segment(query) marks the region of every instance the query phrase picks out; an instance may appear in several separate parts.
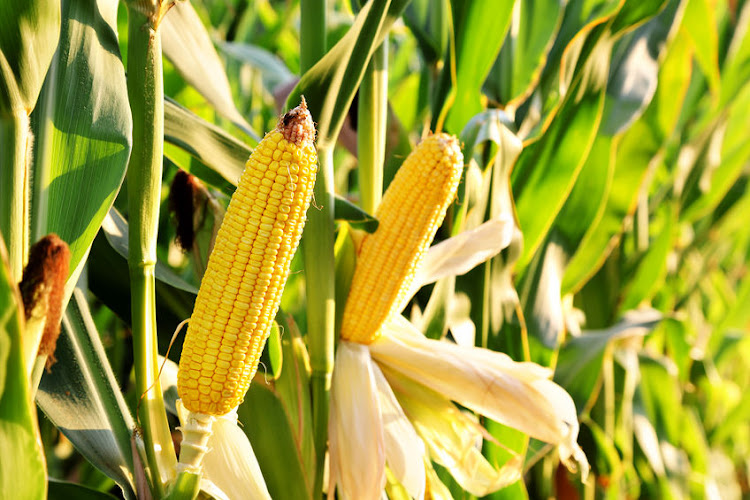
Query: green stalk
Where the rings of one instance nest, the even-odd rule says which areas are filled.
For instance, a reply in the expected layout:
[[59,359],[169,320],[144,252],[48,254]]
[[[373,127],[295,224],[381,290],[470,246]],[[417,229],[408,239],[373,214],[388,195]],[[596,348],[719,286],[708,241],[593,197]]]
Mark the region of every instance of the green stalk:
[[29,193],[28,165],[31,142],[33,138],[29,126],[29,118],[24,110],[17,110],[11,115],[0,118],[0,228],[3,238],[7,243],[11,276],[16,282],[20,281],[24,265],[28,257],[29,237],[28,215]]
[[[335,331],[335,272],[334,249],[335,235],[333,203],[334,199],[333,151],[335,138],[330,142],[324,139],[317,144],[319,166],[314,193],[314,201],[308,212],[302,247],[305,265],[309,350],[311,366],[311,387],[313,422],[313,432],[316,461],[316,473],[313,492],[317,498],[322,493],[323,475],[328,431],[329,399],[334,359]],[[302,75],[321,59],[326,51],[327,21],[326,0],[301,0],[300,53],[300,71]]]
[[335,329],[335,292],[334,229],[333,144],[318,144],[319,169],[314,192],[314,203],[308,211],[303,248],[305,265],[307,305],[307,316],[311,370],[311,384],[313,423],[313,432],[315,447],[317,469],[313,492],[322,492],[324,462],[326,449],[329,411],[329,397],[334,361]]
[[361,198],[361,207],[370,214],[374,213],[382,198],[383,184],[383,169],[385,153],[387,125],[388,81],[388,40],[387,37],[375,51],[367,68],[360,85],[358,110],[357,139],[359,185]]
[[301,0],[300,9],[301,20],[300,29],[300,71],[302,75],[313,66],[326,53],[327,19],[326,0]]
[[133,147],[127,173],[129,217],[129,251],[128,262],[130,273],[133,341],[134,345],[136,390],[139,395],[138,416],[145,447],[146,462],[150,470],[151,487],[154,497],[161,498],[164,493],[164,485],[175,476],[176,460],[158,376],[156,315],[155,306],[155,276],[156,252],[162,173],[164,110],[161,37],[159,31],[150,25],[148,19],[135,8],[130,8],[129,13],[128,75],[128,91],[133,119]]

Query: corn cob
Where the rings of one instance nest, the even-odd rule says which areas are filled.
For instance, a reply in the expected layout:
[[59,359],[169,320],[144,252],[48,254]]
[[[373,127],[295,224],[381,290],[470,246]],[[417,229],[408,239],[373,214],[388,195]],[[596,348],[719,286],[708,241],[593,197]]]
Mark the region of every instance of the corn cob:
[[282,117],[274,130],[266,135],[250,157],[219,229],[189,324],[179,365],[178,378],[178,392],[185,408],[195,413],[217,416],[226,414],[241,402],[257,369],[258,361],[280,302],[293,254],[297,248],[312,195],[317,161],[314,145],[315,131],[313,123],[303,98],[302,104]]
[[443,132],[426,137],[406,159],[394,178],[376,212],[379,223],[378,230],[363,239],[342,322],[341,335],[343,339],[368,345],[377,339],[381,327],[388,318],[398,313],[416,271],[437,230],[441,224],[447,210],[455,195],[463,167],[463,158],[457,139]]

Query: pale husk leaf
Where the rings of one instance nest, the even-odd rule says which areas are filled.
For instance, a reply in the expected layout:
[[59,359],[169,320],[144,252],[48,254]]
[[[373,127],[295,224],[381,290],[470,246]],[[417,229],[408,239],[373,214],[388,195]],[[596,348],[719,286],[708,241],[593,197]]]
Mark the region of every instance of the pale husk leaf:
[[[256,498],[260,500],[270,500],[270,496],[252,447],[245,433],[238,426],[236,408],[228,414],[220,417],[215,417],[212,426],[212,433],[207,443],[208,451],[202,460],[203,469],[200,489],[218,500],[236,500],[244,498]],[[190,413],[177,399],[175,409],[181,424],[184,426]],[[171,369],[165,367],[160,374],[168,382],[171,375]],[[173,362],[167,360],[166,366]]]
[[545,383],[550,371],[533,363],[517,363],[504,354],[484,349],[428,339],[417,332],[408,320],[400,316],[385,324],[380,337],[370,347],[371,354],[378,363],[389,367],[411,378],[468,408],[499,422],[522,431],[538,439],[555,444],[575,442],[578,425],[574,404],[565,390],[551,382]]
[[205,457],[203,463],[205,476],[232,500],[238,500],[246,498],[261,499],[271,499],[253,449],[246,435],[237,424],[236,410],[226,415],[216,418],[213,427],[213,432],[208,444],[210,450]]
[[429,248],[422,262],[412,283],[412,287],[407,297],[411,297],[423,286],[446,276],[465,274],[475,267],[491,258],[509,245],[513,231],[513,221],[510,216],[505,215],[490,220],[471,230],[466,231],[450,238]]
[[414,499],[423,499],[425,492],[425,471],[423,462],[425,455],[425,446],[399,404],[388,382],[377,365],[373,363],[373,371],[378,392],[380,408],[383,423],[386,455],[386,462],[394,476]]
[[489,463],[481,453],[481,445],[483,437],[488,437],[481,426],[473,416],[461,411],[447,398],[396,371],[385,368],[384,372],[410,420],[427,446],[432,460],[448,469],[461,487],[473,495],[484,496],[520,479],[523,465],[523,457],[518,455],[498,469]]
[[330,475],[329,498],[333,496],[334,488],[338,486],[339,496],[345,500],[378,500],[385,486],[385,464],[386,460],[384,432],[372,362],[367,346],[343,341],[338,345],[332,382],[330,406],[329,432]]

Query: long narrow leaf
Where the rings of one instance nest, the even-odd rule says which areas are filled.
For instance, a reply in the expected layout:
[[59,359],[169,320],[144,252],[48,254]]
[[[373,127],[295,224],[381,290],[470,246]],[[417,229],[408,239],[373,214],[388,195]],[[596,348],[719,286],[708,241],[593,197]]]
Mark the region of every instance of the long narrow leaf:
[[189,84],[195,87],[216,109],[220,113],[231,120],[257,142],[261,140],[235,106],[226,72],[207,31],[191,3],[186,0],[175,3],[165,17],[161,27],[163,51]]
[[347,33],[319,62],[303,75],[302,79],[292,92],[287,101],[289,107],[295,106],[299,103],[301,96],[305,95],[311,115],[318,125],[318,142],[328,143],[337,137],[356,91],[373,52],[410,0],[374,0],[367,3],[358,14],[354,23]]
[[[455,132],[461,131],[475,113],[481,112],[480,89],[496,58],[504,39],[510,23],[514,0],[477,0],[472,2],[456,1],[452,2],[452,9],[455,17],[456,43],[456,81],[452,93],[452,103],[446,122],[446,129]],[[451,71],[447,66],[445,71]]]
[[4,241],[0,236],[0,441],[2,445],[3,458],[0,462],[0,498],[44,498],[46,493],[46,469],[43,451],[40,446],[35,410],[29,388],[23,354],[22,340],[23,330],[23,305],[17,288],[10,275]]
[[0,2],[0,117],[10,116],[14,111],[28,111],[34,108],[53,55],[56,51],[59,38],[60,16],[60,3],[53,0],[32,0],[23,2]]
[[60,48],[55,57],[39,105],[33,115],[33,127],[36,137],[32,194],[32,241],[53,231],[69,244],[71,252],[70,269],[75,272],[88,250],[123,181],[131,146],[131,118],[125,83],[125,72],[119,53],[116,28],[117,2],[110,0],[99,0],[94,4],[81,0],[64,0],[62,4],[63,14]]
[[55,354],[57,361],[42,378],[37,395],[37,402],[47,416],[91,463],[118,483],[128,498],[133,498],[135,488],[131,440],[134,424],[108,361],[82,291],[77,289],[63,318],[62,330]]

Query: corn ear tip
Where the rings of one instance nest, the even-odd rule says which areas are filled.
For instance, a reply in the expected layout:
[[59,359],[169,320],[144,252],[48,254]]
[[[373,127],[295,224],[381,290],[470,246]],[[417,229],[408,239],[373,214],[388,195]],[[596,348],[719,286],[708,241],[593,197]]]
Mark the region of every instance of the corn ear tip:
[[316,133],[315,125],[309,112],[305,98],[302,95],[300,104],[282,116],[277,124],[277,128],[283,135],[286,140],[300,146],[307,142],[314,142]]

